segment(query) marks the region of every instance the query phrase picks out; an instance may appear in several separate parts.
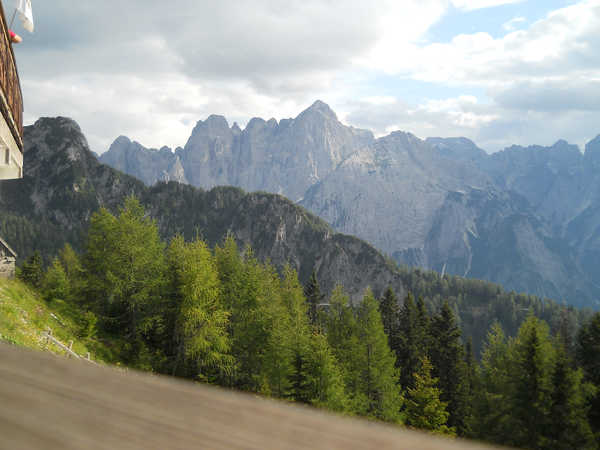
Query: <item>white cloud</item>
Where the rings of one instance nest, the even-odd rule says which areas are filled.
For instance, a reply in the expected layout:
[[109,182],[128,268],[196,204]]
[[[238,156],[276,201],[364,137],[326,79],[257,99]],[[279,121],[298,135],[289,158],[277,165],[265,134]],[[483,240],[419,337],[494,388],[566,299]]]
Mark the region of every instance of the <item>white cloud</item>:
[[350,94],[345,82],[360,65],[361,56],[373,51],[386,52],[394,48],[394,42],[415,42],[444,11],[446,0],[409,0],[400,5],[392,0],[381,0],[376,8],[362,1],[332,2],[310,0],[300,3],[285,3],[269,0],[226,2],[175,0],[168,3],[131,0],[125,5],[116,0],[93,3],[57,0],[36,4],[36,32],[16,49],[25,98],[26,120],[31,122],[41,115],[68,115],[80,122],[94,150],[102,153],[114,137],[124,133],[148,146],[179,145],[185,142],[192,124],[212,113],[225,114],[229,119],[243,122],[256,115],[281,117],[294,116],[317,98],[332,102]]
[[579,70],[600,70],[600,53],[596,51],[600,38],[600,0],[587,0],[571,6],[554,11],[544,18],[532,24],[528,29],[513,32],[496,39],[486,32],[456,35],[449,43],[436,43],[412,46],[403,59],[390,60],[383,69],[388,72],[421,80],[456,85],[470,85],[489,86],[504,85],[511,82],[552,77],[571,78],[578,76]]
[[[465,11],[515,2],[508,0],[380,0],[376,6],[357,0],[342,2],[314,0],[289,4],[271,0],[220,2],[174,0],[168,4],[141,0],[89,2],[56,1],[36,3],[36,32],[15,48],[25,97],[26,121],[30,123],[42,115],[66,115],[78,120],[95,151],[103,152],[114,138],[123,133],[147,146],[183,145],[196,121],[216,112],[243,124],[252,116],[280,118],[294,116],[318,98],[327,102],[353,125],[374,128],[379,134],[398,127],[421,136],[463,134],[494,150],[505,144],[538,138],[565,137],[581,143],[581,136],[593,135],[600,102],[597,74],[600,70],[600,0],[586,0],[556,11],[527,26],[518,16],[505,24],[508,28],[522,23],[522,28],[495,39],[490,33],[461,34],[444,43],[425,41],[429,28],[442,19],[451,6]],[[406,102],[392,89],[378,90],[377,82],[365,90],[365,84],[385,74],[387,79],[412,79],[458,90],[468,87],[487,92],[485,101],[467,96]]]
[[521,16],[517,16],[506,22],[502,25],[502,28],[507,31],[515,31],[518,27],[519,24],[522,24],[526,22],[526,18]]
[[461,10],[468,11],[493,7],[509,4],[521,3],[525,0],[451,0],[452,5],[456,8]]

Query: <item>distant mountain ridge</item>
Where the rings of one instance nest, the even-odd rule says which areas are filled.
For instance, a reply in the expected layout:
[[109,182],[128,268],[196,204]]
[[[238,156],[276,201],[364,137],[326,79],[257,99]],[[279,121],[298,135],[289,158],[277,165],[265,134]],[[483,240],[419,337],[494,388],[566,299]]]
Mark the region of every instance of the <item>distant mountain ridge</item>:
[[164,147],[160,150],[149,150],[123,136],[116,139],[108,150],[99,158],[102,162],[137,177],[148,185],[165,180],[184,182],[206,189],[222,185],[238,186],[250,191],[262,190],[281,194],[295,201],[299,200],[308,188],[333,170],[356,149],[371,144],[374,139],[372,133],[345,126],[338,121],[336,115],[325,103],[318,101],[294,119],[274,120],[252,119],[242,131],[235,122],[231,127],[223,116],[211,115],[204,121],[198,121],[184,148],[178,148],[173,152]]
[[25,127],[25,152],[24,179],[0,182],[0,234],[16,251],[22,260],[38,249],[49,263],[67,241],[78,250],[82,250],[91,215],[102,206],[116,213],[128,195],[136,195],[157,224],[162,238],[166,240],[178,233],[190,240],[200,236],[211,246],[222,242],[227,235],[233,236],[242,249],[249,244],[259,260],[271,262],[276,269],[282,270],[286,263],[298,271],[300,280],[305,284],[314,268],[323,293],[330,293],[336,283],[341,283],[354,301],[361,299],[368,285],[378,297],[390,285],[401,300],[409,290],[417,297],[422,296],[431,311],[436,311],[446,299],[456,313],[466,337],[472,336],[476,352],[480,349],[490,325],[499,319],[508,335],[514,335],[522,322],[531,312],[547,321],[556,330],[567,318],[573,330],[586,318],[586,313],[578,310],[562,308],[555,303],[530,296],[503,291],[498,285],[446,275],[442,278],[434,272],[398,267],[373,247],[360,239],[335,232],[329,225],[300,206],[279,195],[266,193],[247,193],[236,187],[217,187],[209,191],[174,182],[160,183],[148,188],[138,180],[99,162],[89,149],[85,138],[74,121],[61,117],[39,119],[34,125]]
[[401,263],[498,282],[508,289],[565,300],[577,305],[600,306],[600,284],[596,285],[600,270],[600,179],[593,169],[600,166],[600,137],[590,142],[583,156],[576,146],[560,141],[550,147],[514,147],[489,155],[466,138],[429,138],[422,140],[411,134],[398,131],[376,139],[370,131],[344,126],[325,103],[318,101],[293,119],[275,120],[252,119],[243,131],[235,123],[231,128],[223,116],[213,116],[198,122],[184,148],[149,150],[123,137],[118,138],[100,160],[151,185],[160,180],[171,180],[206,188],[222,185],[234,185],[250,191],[260,190],[285,195],[326,220],[334,229],[366,240]]

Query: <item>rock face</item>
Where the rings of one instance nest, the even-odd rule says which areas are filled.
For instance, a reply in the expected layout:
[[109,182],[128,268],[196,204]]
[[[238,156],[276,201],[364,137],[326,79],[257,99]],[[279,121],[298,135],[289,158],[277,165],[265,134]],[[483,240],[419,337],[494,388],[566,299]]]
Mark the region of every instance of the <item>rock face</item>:
[[344,126],[325,103],[318,101],[294,119],[276,120],[252,119],[243,131],[235,123],[231,128],[223,116],[213,116],[198,122],[184,148],[173,152],[148,150],[121,137],[100,157],[102,161],[139,178],[149,185],[161,180],[174,180],[207,189],[219,185],[233,185],[252,191],[260,190],[284,195],[326,220],[337,231],[354,235],[366,240],[399,262],[459,275],[482,278],[503,284],[505,288],[568,301],[578,305],[600,306],[600,285],[595,284],[600,272],[600,136],[587,144],[584,156],[574,145],[559,141],[551,147],[511,147],[490,156],[467,138],[428,138],[424,141],[409,133],[397,132],[376,140],[370,132]]
[[[530,296],[503,292],[499,286],[476,280],[468,280],[405,267],[399,268],[372,246],[358,238],[337,233],[324,221],[297,204],[280,195],[261,192],[248,194],[236,187],[216,187],[208,191],[178,182],[159,182],[149,188],[133,177],[100,163],[90,151],[76,123],[66,118],[43,118],[25,129],[25,171],[23,180],[8,180],[0,183],[0,233],[23,260],[39,249],[48,264],[66,243],[82,251],[90,216],[102,206],[116,213],[127,196],[134,195],[138,197],[151,217],[156,220],[161,235],[165,240],[178,233],[190,240],[200,235],[211,246],[222,243],[226,235],[233,235],[241,249],[250,244],[259,260],[268,260],[280,271],[287,263],[297,270],[301,282],[305,284],[314,268],[324,293],[328,293],[340,282],[354,302],[360,301],[367,286],[378,296],[390,285],[400,299],[404,298],[408,290],[424,297],[430,310],[439,309],[444,298],[457,313],[465,337],[472,337],[476,352],[480,347],[489,326],[498,319],[509,334],[514,334],[532,307],[535,314],[552,324],[558,323],[559,309],[551,302],[542,302]],[[547,229],[533,217],[517,213],[520,203],[528,204],[521,196],[491,193],[485,188],[448,192],[433,217],[427,239],[430,245],[406,251],[420,254],[424,263],[435,265],[447,260],[447,272],[466,272],[484,277],[497,270],[506,282],[524,283],[536,275],[540,290],[550,291],[552,287],[545,284],[549,276],[544,270],[555,272],[565,271],[567,278],[576,279],[563,265],[541,267],[530,262],[554,259],[552,241],[545,240]],[[381,168],[386,157],[390,166],[406,164],[412,158],[422,162],[434,157],[434,151],[413,136],[400,133],[378,143],[376,152],[369,153],[378,174],[385,173]],[[596,216],[591,213],[580,225],[592,241],[595,235],[591,226]],[[522,249],[518,260],[512,256],[511,239],[520,240],[515,246]],[[445,161],[434,167],[457,167]],[[490,267],[489,272],[475,272],[480,268]],[[457,183],[451,176],[444,183]],[[479,261],[482,255],[490,255],[488,259]]]
[[440,158],[430,146],[410,133],[395,132],[387,136],[376,140],[373,145],[356,152],[340,164],[338,168],[323,180],[311,187],[302,202],[304,206],[332,224],[335,229],[362,237],[392,256],[403,249],[422,247],[431,228],[437,211],[442,207],[449,192],[469,187],[468,182],[482,189],[490,183],[486,176],[468,166],[448,159]]
[[[150,151],[124,137],[117,138],[108,151],[99,158],[102,162],[137,177],[149,185],[165,179],[184,182],[206,189],[221,185],[233,185],[252,191],[261,190],[282,194],[293,200],[299,200],[308,188],[331,172],[345,159],[356,150],[369,145],[374,139],[370,132],[345,126],[338,121],[334,112],[324,102],[318,101],[294,119],[276,120],[252,119],[243,131],[235,124],[230,128],[224,117],[213,115],[197,123],[184,148],[174,151]],[[164,177],[164,173],[177,174],[177,177]]]
[[105,163],[112,167],[117,167],[121,170],[143,181],[148,184],[152,184],[157,181],[175,181],[184,183],[188,183],[180,159],[167,147],[163,147],[159,150],[153,149],[147,149],[137,142],[133,142],[124,136],[120,136],[113,143],[107,152],[106,152],[99,158]]
[[[150,188],[134,178],[99,162],[89,149],[86,140],[75,122],[66,118],[44,118],[25,128],[25,171],[23,180],[10,180],[0,183],[0,233],[22,258],[27,258],[36,248],[48,257],[56,255],[66,242],[80,249],[91,214],[103,206],[115,212],[128,195],[136,195],[157,222],[161,235],[166,239],[178,232],[192,240],[199,234],[211,245],[220,244],[228,233],[235,237],[241,248],[251,245],[258,259],[271,261],[279,269],[288,263],[297,270],[302,281],[307,281],[313,269],[317,271],[322,288],[327,292],[340,282],[356,302],[370,285],[378,295],[390,284],[401,295],[405,292],[399,273],[388,265],[384,257],[374,248],[360,239],[336,233],[322,220],[280,195],[264,193],[247,194],[239,188],[221,187],[206,191],[176,182],[159,183]],[[120,140],[124,147],[131,147],[124,138]]]

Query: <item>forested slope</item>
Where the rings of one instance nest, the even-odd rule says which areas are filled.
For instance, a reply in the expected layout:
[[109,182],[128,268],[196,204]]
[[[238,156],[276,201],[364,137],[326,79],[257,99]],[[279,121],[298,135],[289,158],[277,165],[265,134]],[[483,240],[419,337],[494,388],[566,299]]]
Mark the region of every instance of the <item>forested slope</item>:
[[439,309],[443,299],[448,299],[467,335],[472,337],[477,351],[490,324],[498,318],[510,335],[514,334],[530,309],[537,315],[546,319],[555,330],[561,322],[575,329],[584,313],[533,297],[507,293],[495,284],[446,276],[442,279],[437,273],[408,269],[400,269],[369,245],[356,238],[336,233],[323,221],[281,196],[264,193],[246,193],[237,188],[223,187],[207,191],[176,183],[160,183],[151,188],[145,187],[140,181],[99,163],[89,150],[85,139],[76,123],[66,118],[43,118],[25,129],[25,179],[0,182],[0,232],[21,257],[21,262],[38,249],[47,265],[68,241],[76,251],[82,250],[91,215],[102,206],[115,213],[127,196],[135,194],[152,217],[156,219],[160,235],[166,239],[180,232],[187,241],[199,235],[212,247],[223,242],[226,235],[231,235],[241,249],[249,244],[260,261],[270,260],[280,272],[287,262],[297,271],[301,282],[305,284],[314,269],[323,291],[330,294],[337,283],[342,284],[353,302],[360,300],[369,285],[375,296],[380,296],[389,285],[402,300],[410,290],[417,297],[422,295],[432,309]]

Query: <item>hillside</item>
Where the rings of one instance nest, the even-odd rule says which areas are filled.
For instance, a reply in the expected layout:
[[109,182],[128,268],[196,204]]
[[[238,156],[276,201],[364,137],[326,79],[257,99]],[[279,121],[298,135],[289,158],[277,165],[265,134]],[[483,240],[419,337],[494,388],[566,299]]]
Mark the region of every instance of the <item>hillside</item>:
[[72,342],[72,350],[79,355],[86,356],[89,351],[92,361],[111,361],[109,349],[96,338],[93,323],[89,323],[76,308],[60,300],[55,300],[49,303],[43,300],[38,293],[18,280],[6,280],[0,278],[0,342],[9,343],[18,346],[47,351],[57,354],[66,355],[66,351],[45,337],[49,329],[55,338],[66,345]]
[[[557,305],[532,296],[521,296],[504,291],[498,285],[446,275],[443,280],[434,272],[407,269],[399,271],[394,264],[371,246],[357,238],[337,233],[322,220],[282,196],[260,192],[248,194],[238,188],[222,187],[206,191],[176,182],[160,183],[150,188],[134,178],[100,163],[90,151],[77,123],[65,118],[43,118],[25,129],[25,172],[23,180],[7,181],[0,184],[0,233],[23,259],[39,249],[48,263],[68,241],[77,251],[82,249],[90,217],[101,205],[115,212],[128,195],[135,194],[156,221],[163,240],[180,232],[188,241],[198,235],[203,237],[210,246],[221,243],[228,234],[233,236],[241,249],[250,244],[259,260],[270,260],[279,270],[287,263],[297,270],[301,282],[305,284],[314,268],[324,293],[329,293],[337,283],[341,283],[354,301],[361,298],[368,285],[378,297],[390,285],[401,299],[410,289],[416,296],[423,295],[432,309],[439,308],[444,298],[450,298],[460,318],[466,335],[473,337],[477,349],[491,322],[499,318],[511,332],[515,331],[531,309],[554,326],[560,322],[562,309]],[[574,310],[568,313],[574,326],[580,323],[582,313]]]
[[137,177],[149,186],[159,181],[173,180],[204,188],[226,185],[281,194],[297,202],[332,225],[334,230],[359,237],[403,264],[499,283],[509,290],[564,300],[576,306],[599,307],[600,289],[596,284],[598,261],[597,241],[599,199],[597,194],[600,181],[594,169],[597,140],[588,143],[584,157],[576,147],[561,140],[551,147],[512,147],[491,156],[466,138],[429,138],[423,141],[410,133],[398,131],[376,139],[371,132],[343,125],[328,105],[318,101],[295,118],[282,120],[253,118],[243,130],[236,124],[231,127],[223,116],[213,116],[198,122],[184,148],[151,150],[121,135],[99,159],[104,163]]

